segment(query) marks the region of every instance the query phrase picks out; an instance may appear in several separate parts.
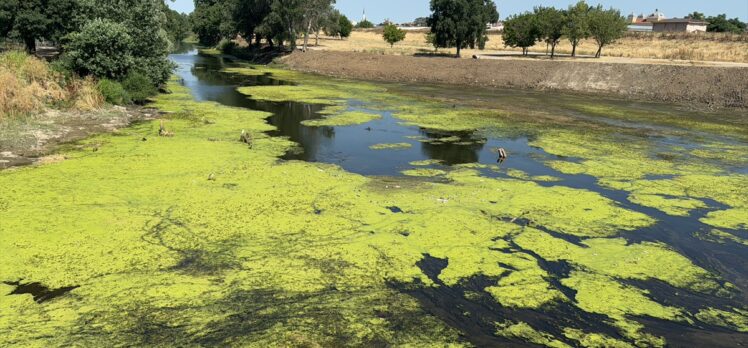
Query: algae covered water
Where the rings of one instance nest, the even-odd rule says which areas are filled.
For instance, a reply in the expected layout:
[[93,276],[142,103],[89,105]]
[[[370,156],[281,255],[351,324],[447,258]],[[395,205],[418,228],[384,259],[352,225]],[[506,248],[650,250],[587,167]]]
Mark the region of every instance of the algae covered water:
[[[172,94],[159,96],[152,106],[166,112],[165,125],[174,137],[158,137],[159,122],[148,122],[61,148],[64,162],[0,172],[0,282],[0,333],[9,345],[73,345],[382,346],[527,346],[574,347],[739,346],[748,342],[748,115],[737,111],[695,112],[672,106],[502,90],[473,90],[453,87],[374,84],[327,78],[237,62],[225,57],[192,51],[172,56],[179,67],[171,83]],[[504,148],[510,157],[500,162],[497,149]],[[238,141],[243,130],[249,135],[251,145]]]

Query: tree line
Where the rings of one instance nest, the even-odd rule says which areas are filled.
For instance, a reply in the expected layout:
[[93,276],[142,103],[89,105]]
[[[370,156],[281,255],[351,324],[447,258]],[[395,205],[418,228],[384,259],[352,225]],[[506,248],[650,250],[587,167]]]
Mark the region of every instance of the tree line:
[[298,38],[303,38],[303,49],[306,50],[311,35],[319,36],[320,32],[333,36],[344,38],[350,36],[353,26],[349,19],[333,7],[335,0],[195,0],[195,10],[191,16],[191,25],[201,44],[213,47],[223,39],[233,39],[239,34],[249,42],[258,45],[264,41],[271,46],[289,46],[294,49]]
[[154,86],[165,83],[172,71],[173,65],[167,58],[173,43],[182,41],[190,34],[189,17],[172,10],[161,0],[1,0],[0,5],[0,39],[7,41],[17,41],[23,44],[28,52],[35,52],[39,41],[49,41],[58,47],[61,55],[55,63],[61,70],[71,72],[81,76],[94,76],[98,78],[122,81],[133,75],[139,75],[129,80],[139,80]]
[[503,37],[505,46],[522,48],[524,56],[528,54],[528,49],[539,42],[544,42],[551,48],[551,57],[555,56],[556,46],[565,38],[572,44],[572,56],[576,56],[577,47],[582,40],[592,39],[597,43],[598,49],[594,57],[600,58],[604,47],[613,43],[627,32],[628,22],[617,9],[606,9],[599,5],[594,7],[590,6],[583,0],[565,9],[557,9],[553,7],[537,7],[532,11],[512,16],[505,21]]
[[704,13],[694,11],[693,13],[689,14],[686,18],[708,22],[707,31],[710,32],[742,33],[746,32],[747,24],[743,22],[738,18],[728,19],[726,14],[722,14],[715,16],[706,17]]

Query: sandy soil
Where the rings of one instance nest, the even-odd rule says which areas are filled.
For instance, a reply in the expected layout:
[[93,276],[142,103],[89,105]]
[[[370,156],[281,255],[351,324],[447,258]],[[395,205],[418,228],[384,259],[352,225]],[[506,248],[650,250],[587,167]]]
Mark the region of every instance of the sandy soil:
[[644,64],[591,63],[587,60],[503,59],[499,60],[483,59],[470,60],[439,57],[424,57],[329,51],[310,51],[305,53],[297,52],[281,59],[281,63],[292,69],[332,76],[370,80],[401,82],[451,84],[484,87],[516,88],[542,90],[551,90],[608,95],[630,99],[687,104],[699,107],[723,107],[748,108],[748,67],[736,66],[723,66],[719,67],[699,66]]

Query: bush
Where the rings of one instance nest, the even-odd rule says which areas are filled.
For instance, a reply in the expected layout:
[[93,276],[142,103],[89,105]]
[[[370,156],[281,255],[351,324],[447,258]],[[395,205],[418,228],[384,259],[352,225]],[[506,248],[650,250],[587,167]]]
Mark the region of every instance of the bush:
[[107,20],[97,19],[86,24],[80,32],[75,32],[67,37],[68,42],[65,46],[65,54],[64,59],[69,67],[76,73],[82,76],[93,75],[100,78],[105,78],[118,80],[124,78],[132,67],[134,63],[132,53],[133,40],[128,33],[128,29],[124,25]]
[[383,39],[393,47],[395,43],[399,42],[405,39],[406,35],[406,32],[400,29],[396,26],[392,24],[387,24],[384,29],[383,35]]
[[138,72],[131,72],[122,82],[122,86],[128,94],[131,100],[136,103],[142,104],[150,97],[157,94],[158,90],[147,76]]
[[103,79],[98,82],[97,87],[108,103],[116,105],[123,105],[131,103],[130,97],[128,93],[123,86],[119,82],[107,79]]
[[217,48],[223,53],[226,54],[232,54],[238,48],[238,44],[235,42],[228,39],[222,39],[218,44]]

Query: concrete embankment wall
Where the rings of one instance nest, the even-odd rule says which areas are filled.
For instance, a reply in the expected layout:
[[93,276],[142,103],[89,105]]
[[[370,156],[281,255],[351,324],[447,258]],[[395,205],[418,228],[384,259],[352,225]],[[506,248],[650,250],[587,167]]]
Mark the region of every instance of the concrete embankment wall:
[[748,108],[748,67],[728,67],[617,63],[604,63],[589,61],[556,61],[533,59],[464,59],[383,55],[347,52],[312,51],[304,53],[299,52],[283,58],[281,63],[295,70],[339,77],[381,81],[448,84],[490,87],[564,91],[622,97],[628,99],[687,104],[696,107],[721,107]]

